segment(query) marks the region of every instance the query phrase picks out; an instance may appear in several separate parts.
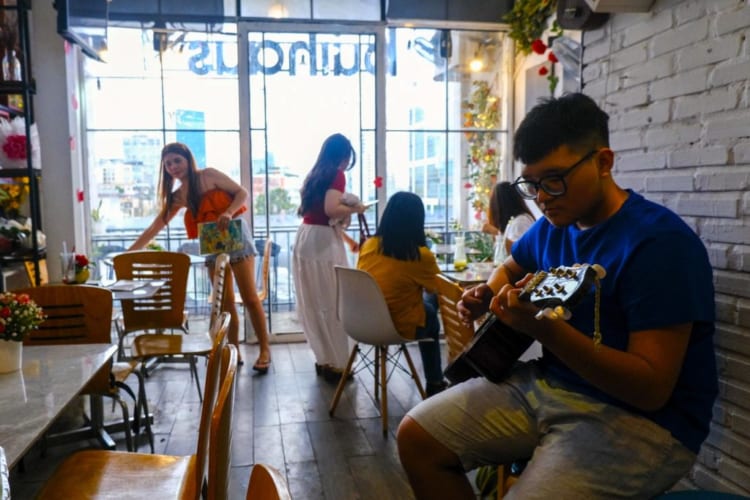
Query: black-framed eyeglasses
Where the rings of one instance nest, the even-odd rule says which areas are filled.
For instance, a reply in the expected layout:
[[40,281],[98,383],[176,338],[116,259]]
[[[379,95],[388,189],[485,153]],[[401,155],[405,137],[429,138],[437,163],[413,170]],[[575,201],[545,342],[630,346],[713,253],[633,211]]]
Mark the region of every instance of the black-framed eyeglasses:
[[573,170],[584,163],[595,154],[599,150],[591,150],[575,163],[561,172],[545,176],[536,181],[532,181],[519,177],[512,184],[521,197],[531,200],[536,198],[540,190],[551,196],[560,196],[566,193],[567,189],[567,185],[565,179]]

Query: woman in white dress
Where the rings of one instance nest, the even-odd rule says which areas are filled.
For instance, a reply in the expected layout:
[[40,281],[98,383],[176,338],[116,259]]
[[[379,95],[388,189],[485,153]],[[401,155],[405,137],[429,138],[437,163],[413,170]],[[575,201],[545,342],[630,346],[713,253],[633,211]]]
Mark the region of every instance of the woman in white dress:
[[510,254],[511,247],[526,231],[535,222],[535,218],[526,203],[510,182],[502,181],[495,185],[491,194],[488,215],[490,220],[483,226],[483,232],[494,235],[496,239],[496,249],[493,261],[497,263],[504,261],[506,256]]
[[301,203],[297,214],[304,218],[296,234],[293,255],[293,279],[296,292],[298,316],[305,336],[315,356],[316,372],[330,382],[337,382],[346,365],[349,353],[348,337],[336,315],[336,282],[334,265],[348,266],[344,242],[355,252],[359,247],[338,225],[330,226],[329,221],[347,217],[366,210],[362,203],[346,204],[344,195],[346,180],[344,172],[352,168],[356,161],[356,155],[349,140],[341,134],[334,134],[325,140],[316,162],[304,181],[301,191]]

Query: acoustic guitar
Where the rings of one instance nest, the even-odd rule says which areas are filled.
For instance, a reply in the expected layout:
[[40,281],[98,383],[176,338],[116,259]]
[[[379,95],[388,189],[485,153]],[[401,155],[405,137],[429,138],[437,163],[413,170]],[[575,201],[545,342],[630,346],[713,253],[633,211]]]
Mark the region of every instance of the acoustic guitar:
[[[471,378],[480,376],[496,383],[507,377],[516,361],[534,341],[532,337],[514,330],[500,321],[494,314],[490,314],[474,335],[473,339],[456,358],[445,368],[444,375],[454,385]],[[519,294],[519,300],[531,302],[540,308],[537,319],[544,317],[567,320],[571,317],[570,308],[574,307],[588,292],[592,285],[596,284],[606,274],[602,266],[585,264],[567,267],[559,267],[537,272]]]

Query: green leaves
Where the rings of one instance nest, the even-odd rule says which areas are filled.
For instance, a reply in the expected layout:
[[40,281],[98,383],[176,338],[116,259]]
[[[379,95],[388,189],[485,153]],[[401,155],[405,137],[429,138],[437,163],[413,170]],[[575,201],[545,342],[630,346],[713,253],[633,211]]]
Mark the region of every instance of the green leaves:
[[518,50],[525,54],[529,54],[531,50],[532,41],[539,39],[543,34],[547,25],[547,19],[555,12],[557,3],[556,0],[516,0],[513,9],[504,16],[503,20],[510,25],[510,30],[509,35],[516,43]]

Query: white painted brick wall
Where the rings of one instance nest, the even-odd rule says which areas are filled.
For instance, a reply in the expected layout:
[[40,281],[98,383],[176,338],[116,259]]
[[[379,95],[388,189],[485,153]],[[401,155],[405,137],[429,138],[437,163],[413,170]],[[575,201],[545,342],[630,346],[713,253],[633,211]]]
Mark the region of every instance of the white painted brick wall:
[[[668,168],[674,168],[691,167],[713,165],[717,165],[726,166],[729,155],[728,148],[724,146],[709,146],[707,147],[693,147],[686,149],[677,149],[670,152],[668,156]],[[722,176],[716,176],[709,172],[708,174],[715,178],[705,182],[721,182]],[[721,188],[724,189],[733,185],[724,183]],[[703,184],[696,184],[697,189],[702,189]],[[726,175],[726,169],[722,169],[720,173]],[[698,172],[697,176],[699,180],[703,172]]]
[[682,25],[675,29],[657,35],[652,38],[650,42],[651,52],[654,57],[692,44],[705,39],[708,35],[708,18],[704,17],[694,22]]
[[717,362],[719,366],[721,394],[715,406],[712,430],[691,473],[679,483],[680,488],[716,489],[750,496],[750,0],[656,0],[649,13],[613,13],[604,27],[583,34],[583,90],[599,102],[610,114],[611,142],[617,154],[615,177],[622,186],[632,188],[676,211],[696,231],[706,245],[714,271],[717,312]]

